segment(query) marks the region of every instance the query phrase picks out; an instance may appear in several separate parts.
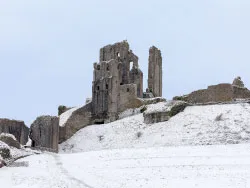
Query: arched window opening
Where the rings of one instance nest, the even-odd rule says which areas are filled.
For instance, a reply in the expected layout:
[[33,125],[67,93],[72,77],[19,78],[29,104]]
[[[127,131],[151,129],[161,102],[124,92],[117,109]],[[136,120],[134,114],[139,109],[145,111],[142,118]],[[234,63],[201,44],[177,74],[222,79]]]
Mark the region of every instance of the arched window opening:
[[118,51],[117,53],[117,57],[120,57],[120,53]]

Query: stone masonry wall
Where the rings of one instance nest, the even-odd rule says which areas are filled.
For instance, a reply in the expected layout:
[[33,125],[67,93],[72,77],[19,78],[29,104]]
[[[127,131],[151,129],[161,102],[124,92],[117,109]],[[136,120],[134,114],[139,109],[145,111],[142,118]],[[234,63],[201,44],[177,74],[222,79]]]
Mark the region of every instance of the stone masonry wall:
[[53,149],[53,150],[58,151],[59,131],[59,119],[58,117],[48,116],[40,116],[32,123],[30,133],[30,138],[32,141],[32,147],[41,147]]
[[[195,91],[189,94],[182,97],[181,97],[184,101],[195,104],[196,103],[200,103],[219,102],[223,102],[232,101],[236,99],[246,99],[250,98],[250,91],[246,88],[244,88],[229,84],[220,84],[216,85],[210,86],[206,89]],[[180,97],[176,97],[173,99],[177,99]]]
[[60,143],[66,140],[72,136],[79,130],[84,127],[93,123],[92,120],[93,120],[92,115],[92,103],[89,103],[84,106],[78,109],[72,113],[72,114],[63,127],[59,127],[59,143]]
[[23,121],[19,121],[6,119],[0,119],[0,133],[6,133],[13,134],[20,143],[20,144],[25,145],[27,142],[28,141],[29,129],[24,123]]
[[162,95],[162,60],[161,51],[154,46],[152,46],[149,50],[148,69],[148,89],[153,93],[154,97],[161,97]]

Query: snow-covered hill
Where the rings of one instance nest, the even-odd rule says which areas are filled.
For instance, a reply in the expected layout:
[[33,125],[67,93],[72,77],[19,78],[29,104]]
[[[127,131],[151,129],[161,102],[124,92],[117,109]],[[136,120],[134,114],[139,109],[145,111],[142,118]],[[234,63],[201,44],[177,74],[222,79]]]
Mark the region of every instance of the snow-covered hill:
[[4,188],[10,187],[17,188],[113,188],[150,188],[154,187],[161,188],[250,188],[250,144],[237,144],[239,145],[213,146],[160,147],[137,149],[129,149],[109,150],[86,152],[70,154],[43,154],[29,157],[16,161],[14,167],[8,168],[4,168],[0,170],[0,185]]
[[[225,104],[201,106],[189,106],[182,112],[171,118],[170,121],[147,125],[143,121],[143,114],[139,114],[116,121],[108,124],[98,125],[92,125],[82,129],[76,133],[73,137],[60,145],[60,152],[72,153],[77,152],[108,149],[129,148],[141,148],[167,146],[196,145],[227,144],[248,143],[250,139],[250,105],[247,103],[241,103],[237,104]],[[151,105],[150,110],[162,108],[163,103],[159,103],[157,104]]]

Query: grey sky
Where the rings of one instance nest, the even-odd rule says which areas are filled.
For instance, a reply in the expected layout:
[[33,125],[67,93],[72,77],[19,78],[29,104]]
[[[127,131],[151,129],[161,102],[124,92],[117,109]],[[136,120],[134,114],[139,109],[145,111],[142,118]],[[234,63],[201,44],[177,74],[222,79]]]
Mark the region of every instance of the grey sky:
[[197,89],[205,88],[209,85],[225,82],[232,82],[233,78],[240,75],[248,88],[250,85],[250,59],[249,55],[250,43],[250,0],[149,0],[128,0],[124,1],[114,0],[75,0],[71,1],[57,0],[24,0],[20,1],[8,0],[0,0],[0,84],[1,88],[0,103],[0,117],[24,120],[29,125],[38,115],[56,115],[58,105],[77,106],[84,104],[85,98],[91,96],[92,69],[94,61],[98,61],[99,54],[99,48],[107,44],[113,43],[127,39],[131,48],[139,57],[139,64],[144,73],[144,90],[146,87],[147,73],[148,50],[151,45],[155,45],[162,50],[163,60],[163,91],[164,97],[169,99],[176,95],[182,95]]

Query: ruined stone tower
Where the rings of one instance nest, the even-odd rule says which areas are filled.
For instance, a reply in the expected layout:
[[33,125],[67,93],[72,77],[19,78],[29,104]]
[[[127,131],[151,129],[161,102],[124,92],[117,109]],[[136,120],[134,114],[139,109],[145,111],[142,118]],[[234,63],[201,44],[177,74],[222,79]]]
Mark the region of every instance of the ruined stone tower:
[[149,50],[148,69],[148,87],[149,91],[153,93],[154,97],[162,97],[162,60],[161,51],[157,48],[154,46],[152,46]]
[[93,115],[97,122],[102,123],[104,119],[108,119],[111,121],[116,120],[118,112],[120,112],[131,106],[135,105],[138,101],[137,97],[142,97],[143,93],[143,75],[142,71],[138,68],[138,57],[129,49],[129,45],[126,40],[112,45],[108,45],[100,49],[100,54],[99,63],[94,63],[94,75],[92,87],[92,95]]

